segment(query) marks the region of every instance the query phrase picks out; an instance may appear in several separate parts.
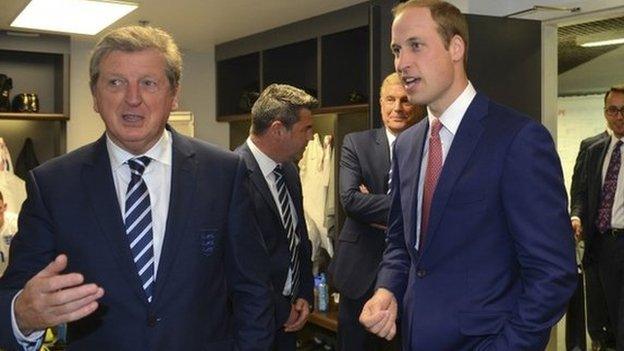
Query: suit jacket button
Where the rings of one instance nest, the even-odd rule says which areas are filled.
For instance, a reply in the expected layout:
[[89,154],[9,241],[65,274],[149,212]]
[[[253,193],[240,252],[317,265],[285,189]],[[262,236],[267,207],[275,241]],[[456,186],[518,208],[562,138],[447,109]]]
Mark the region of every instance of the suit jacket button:
[[149,315],[147,319],[147,326],[150,327],[155,327],[157,324],[161,319],[153,315]]
[[427,272],[423,269],[419,269],[416,273],[416,275],[420,278],[424,278],[426,276]]

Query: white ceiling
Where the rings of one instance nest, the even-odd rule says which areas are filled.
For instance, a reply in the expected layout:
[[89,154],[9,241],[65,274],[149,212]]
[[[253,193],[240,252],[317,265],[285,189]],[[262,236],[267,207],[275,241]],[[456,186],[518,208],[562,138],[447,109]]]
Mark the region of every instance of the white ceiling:
[[[147,20],[153,25],[161,27],[171,32],[183,50],[206,52],[217,44],[346,7],[368,1],[364,0],[211,0],[137,0],[140,4],[139,8],[112,26],[118,26],[137,23],[141,20]],[[580,6],[584,13],[622,6],[622,0],[449,0],[466,13],[502,16],[530,8],[537,4],[541,5],[571,7]],[[10,29],[9,24],[26,5],[29,0],[0,0],[0,29]],[[520,18],[547,19],[570,16],[568,12],[552,11],[539,11],[516,17]],[[85,36],[75,36],[76,38],[88,40],[93,38]]]

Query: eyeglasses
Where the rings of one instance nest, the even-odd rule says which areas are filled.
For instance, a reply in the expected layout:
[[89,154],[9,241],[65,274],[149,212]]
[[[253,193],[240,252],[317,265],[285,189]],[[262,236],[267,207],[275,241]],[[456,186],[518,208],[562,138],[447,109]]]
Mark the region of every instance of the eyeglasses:
[[616,117],[619,112],[624,118],[624,106],[623,106],[619,108],[615,106],[612,105],[607,107],[604,110],[606,114],[610,117]]

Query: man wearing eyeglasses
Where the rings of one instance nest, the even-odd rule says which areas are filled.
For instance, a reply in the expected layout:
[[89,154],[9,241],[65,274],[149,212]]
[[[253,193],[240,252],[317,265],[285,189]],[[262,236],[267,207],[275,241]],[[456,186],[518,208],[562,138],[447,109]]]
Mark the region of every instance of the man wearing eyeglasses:
[[579,190],[579,198],[572,210],[572,215],[580,219],[577,227],[582,225],[583,230],[582,234],[586,244],[586,257],[591,257],[595,262],[600,282],[603,289],[611,326],[616,336],[616,346],[618,350],[624,349],[624,303],[619,302],[624,296],[621,292],[624,282],[624,177],[622,165],[622,145],[624,141],[624,85],[613,86],[606,94],[604,113],[608,127],[612,132],[610,137],[604,138],[588,147],[585,162],[585,168],[582,173],[584,186]]

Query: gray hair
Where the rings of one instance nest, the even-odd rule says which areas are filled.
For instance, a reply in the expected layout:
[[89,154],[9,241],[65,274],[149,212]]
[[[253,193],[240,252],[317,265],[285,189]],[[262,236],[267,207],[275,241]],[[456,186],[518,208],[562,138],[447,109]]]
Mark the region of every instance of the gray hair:
[[258,99],[254,104],[251,111],[252,119],[250,132],[255,135],[261,135],[268,129],[272,122],[277,120],[282,122],[289,131],[294,124],[299,121],[298,113],[301,108],[311,109],[315,108],[318,104],[317,99],[302,90],[289,85],[281,84],[271,84],[262,92]]
[[155,49],[163,54],[166,62],[166,66],[165,73],[169,81],[171,88],[178,87],[181,78],[182,66],[182,58],[180,52],[171,35],[163,30],[148,26],[128,26],[113,30],[104,36],[96,45],[92,53],[90,63],[90,87],[93,92],[100,74],[99,67],[102,60],[110,53],[114,51],[135,52],[150,49]]

